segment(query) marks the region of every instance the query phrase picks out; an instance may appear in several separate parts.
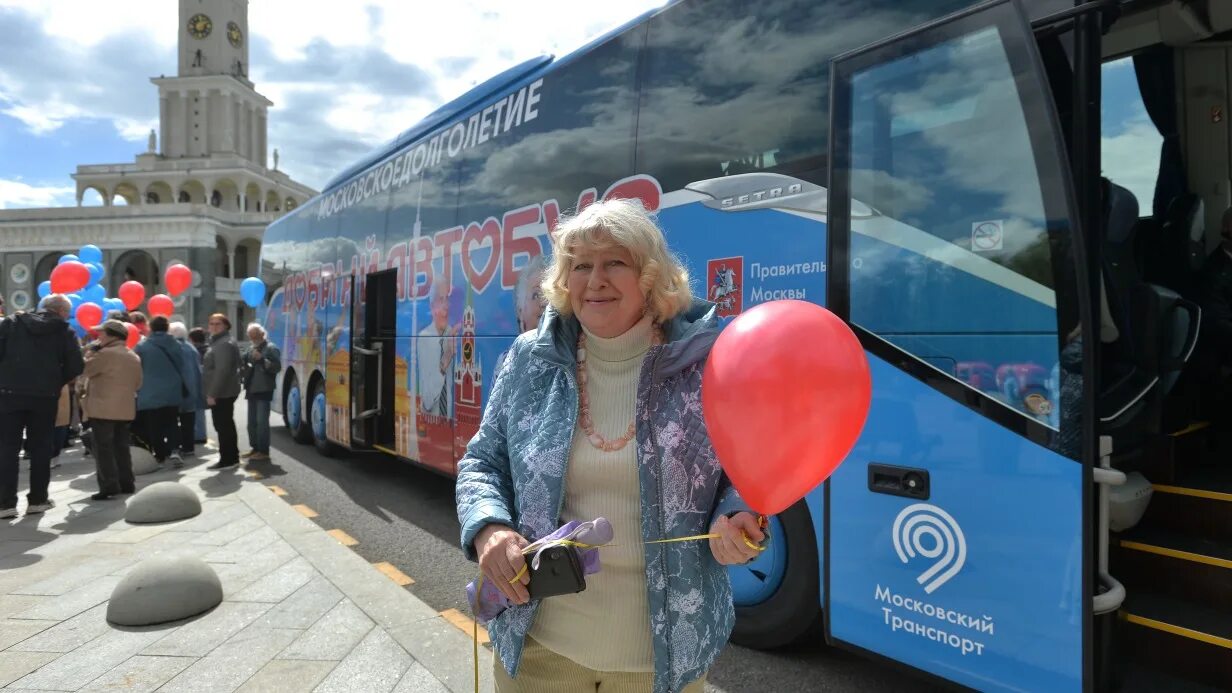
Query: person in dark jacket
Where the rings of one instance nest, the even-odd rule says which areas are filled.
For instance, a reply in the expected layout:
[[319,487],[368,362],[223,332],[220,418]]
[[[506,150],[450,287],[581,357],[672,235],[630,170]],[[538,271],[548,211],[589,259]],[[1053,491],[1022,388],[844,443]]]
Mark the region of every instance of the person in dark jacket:
[[211,333],[210,345],[205,355],[203,365],[203,383],[215,430],[218,436],[220,460],[207,468],[217,470],[238,466],[240,462],[237,435],[234,419],[234,404],[240,392],[241,386],[240,374],[242,366],[240,351],[230,335],[231,323],[225,315],[217,313],[210,316],[208,326]]
[[[1232,414],[1229,410],[1230,391],[1228,374],[1232,369],[1232,207],[1223,214],[1221,229],[1221,243],[1207,259],[1200,274],[1200,296],[1202,312],[1201,335],[1194,361],[1195,374],[1202,382],[1212,384],[1202,388],[1204,409],[1212,418],[1221,439],[1226,439],[1232,428]],[[1232,441],[1222,440],[1221,444],[1226,447]]]
[[[195,412],[194,431],[195,436],[194,442],[198,444],[205,444],[206,438],[205,413],[208,407],[205,398],[204,388],[202,388],[201,395],[198,406]],[[207,336],[204,328],[196,327],[190,330],[188,334],[188,340],[198,353],[198,366],[202,367],[205,354],[207,350]]]
[[1204,337],[1221,356],[1222,366],[1232,366],[1232,207],[1223,216],[1220,246],[1207,258],[1201,273],[1202,328]]
[[55,506],[48,496],[52,450],[59,397],[64,386],[83,372],[83,357],[77,341],[67,321],[71,310],[70,300],[62,294],[52,294],[43,300],[41,310],[33,313],[20,313],[0,321],[0,518],[16,517],[19,454],[26,436],[31,468],[27,514],[41,513]]
[[194,444],[197,435],[196,424],[198,413],[205,408],[205,398],[202,390],[201,357],[197,350],[187,341],[188,331],[183,322],[172,322],[167,332],[178,342],[183,358],[183,370],[188,388],[188,392],[181,403],[178,416],[179,428],[180,450],[182,456],[186,457],[195,455]]
[[184,354],[179,343],[168,333],[169,322],[165,316],[156,316],[149,321],[150,335],[133,349],[141,359],[143,371],[143,383],[138,393],[137,406],[142,437],[160,465],[170,458],[175,468],[183,466],[179,448],[179,413],[181,405],[189,391],[189,377],[184,371]]
[[281,369],[281,357],[279,349],[267,340],[266,330],[258,322],[252,322],[246,330],[250,345],[244,356],[244,383],[248,408],[248,436],[252,448],[245,456],[252,461],[270,460],[269,449],[270,441],[269,424],[270,408],[275,388],[277,376]]

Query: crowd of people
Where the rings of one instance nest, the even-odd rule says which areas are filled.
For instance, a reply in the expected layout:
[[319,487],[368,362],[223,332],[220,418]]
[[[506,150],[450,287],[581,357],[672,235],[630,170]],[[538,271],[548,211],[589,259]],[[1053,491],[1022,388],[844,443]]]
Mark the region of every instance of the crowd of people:
[[[42,513],[56,506],[48,495],[52,467],[76,430],[86,451],[95,460],[98,491],[90,498],[101,501],[136,492],[131,448],[147,449],[160,467],[182,468],[185,458],[196,456],[196,445],[206,443],[205,412],[209,409],[218,444],[219,459],[207,469],[224,470],[239,466],[242,457],[252,461],[269,460],[269,411],[282,358],[277,347],[267,341],[265,329],[256,322],[247,327],[248,344],[242,348],[232,336],[232,322],[223,314],[210,315],[205,329],[189,327],[162,316],[148,317],[139,312],[112,312],[105,321],[79,340],[69,324],[72,303],[65,295],[51,294],[41,301],[37,311],[16,313],[0,319],[0,519],[16,517],[20,458],[27,457],[30,468],[26,515]],[[242,391],[248,400],[248,432],[252,450],[240,456],[233,407]],[[130,350],[130,329],[140,333],[136,344]]]

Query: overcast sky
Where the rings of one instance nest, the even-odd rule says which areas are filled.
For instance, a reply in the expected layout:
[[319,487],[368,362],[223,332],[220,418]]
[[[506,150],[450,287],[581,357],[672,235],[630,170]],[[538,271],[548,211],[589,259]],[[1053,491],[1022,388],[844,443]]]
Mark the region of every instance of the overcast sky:
[[[250,77],[258,91],[275,102],[269,116],[269,147],[280,149],[280,169],[314,189],[368,150],[414,124],[433,109],[503,69],[546,51],[559,55],[663,2],[659,0],[607,0],[598,3],[563,0],[421,2],[417,0],[251,0],[249,7]],[[177,72],[175,47],[180,31],[177,0],[126,0],[103,6],[95,0],[0,0],[0,208],[75,205],[72,174],[78,164],[130,163],[145,147],[149,130],[158,126],[157,88],[148,79]]]

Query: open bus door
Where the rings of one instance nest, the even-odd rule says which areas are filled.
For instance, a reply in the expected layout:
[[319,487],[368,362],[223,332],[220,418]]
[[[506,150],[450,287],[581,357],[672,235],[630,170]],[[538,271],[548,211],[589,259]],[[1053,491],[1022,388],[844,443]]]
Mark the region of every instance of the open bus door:
[[[997,0],[836,58],[832,67],[828,304],[859,336],[869,358],[874,386],[872,407],[860,441],[826,485],[825,610],[827,640],[978,690],[1083,690],[1092,685],[1092,461],[1089,420],[1090,359],[1084,358],[1083,334],[1092,334],[1081,229],[1063,137],[1032,31],[1016,1]],[[852,216],[852,207],[874,213]]]
[[351,437],[353,447],[369,447],[392,446],[394,437],[394,367],[396,324],[397,270],[392,269],[366,275],[360,287],[355,287],[356,277],[352,276],[352,302],[351,397]]

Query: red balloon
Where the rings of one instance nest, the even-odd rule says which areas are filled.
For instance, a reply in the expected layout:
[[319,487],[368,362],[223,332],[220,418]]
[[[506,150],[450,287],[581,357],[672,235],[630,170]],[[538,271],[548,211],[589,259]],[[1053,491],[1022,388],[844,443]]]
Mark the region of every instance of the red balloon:
[[145,289],[141,283],[134,281],[126,281],[119,287],[118,296],[124,304],[126,309],[130,311],[134,310],[145,300]]
[[134,348],[137,345],[141,338],[141,334],[135,325],[129,323],[125,323],[128,330],[126,341],[126,345],[130,349]]
[[148,311],[151,316],[164,316],[168,317],[174,312],[174,303],[171,298],[164,294],[156,294],[148,299]]
[[92,328],[97,326],[102,322],[103,314],[102,308],[98,305],[94,303],[83,303],[78,306],[75,314],[77,321],[85,328]]
[[799,300],[780,300],[761,304],[741,314],[722,331],[712,348],[703,373],[702,404],[707,429],[720,464],[748,506],[768,516],[784,511],[829,477],[850,452],[862,431],[871,403],[871,375],[864,351],[856,336],[844,322],[822,306]]
[[185,291],[191,286],[192,278],[192,274],[190,269],[184,265],[176,263],[168,267],[165,273],[165,282],[168,292],[172,296],[177,296]]
[[89,284],[90,276],[89,270],[82,262],[70,261],[57,265],[52,271],[50,277],[51,288],[53,293],[67,294],[76,292],[84,288]]

